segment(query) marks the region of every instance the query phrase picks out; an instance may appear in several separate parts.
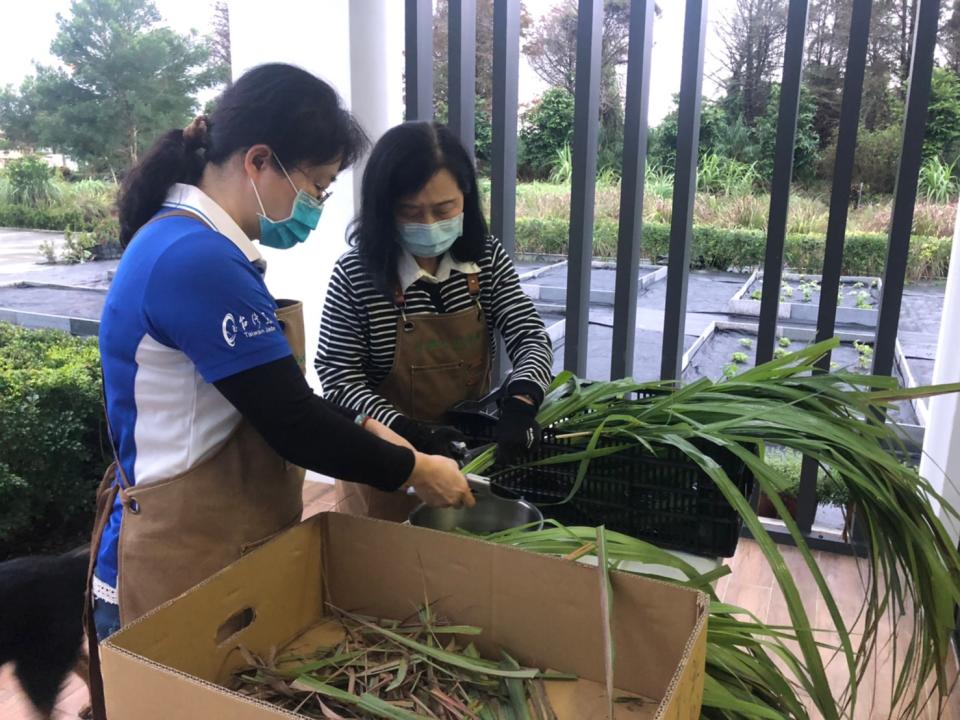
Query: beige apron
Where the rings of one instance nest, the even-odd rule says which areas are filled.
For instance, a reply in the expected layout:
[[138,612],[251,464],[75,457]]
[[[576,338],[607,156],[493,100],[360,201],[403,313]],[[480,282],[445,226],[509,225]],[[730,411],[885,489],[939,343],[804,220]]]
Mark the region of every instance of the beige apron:
[[[301,520],[304,471],[280,458],[246,420],[242,420],[220,449],[197,466],[180,475],[142,486],[131,486],[121,466],[116,462],[106,471],[97,494],[97,510],[91,546],[91,562],[88,576],[86,621],[91,660],[92,702],[96,717],[103,718],[103,710],[96,637],[92,614],[92,575],[103,531],[119,493],[123,507],[118,556],[118,586],[121,623],[128,623],[211,576],[273,536]],[[301,302],[279,300],[277,316],[302,371],[306,345]],[[179,210],[177,215],[197,216]]]
[[[464,277],[475,305],[457,313],[412,316],[408,319],[403,312],[404,298],[398,290],[395,300],[401,312],[397,320],[396,343],[393,367],[374,392],[391,402],[398,410],[414,420],[429,423],[441,423],[448,410],[461,401],[479,399],[488,392],[490,383],[490,340],[485,315],[479,302],[480,283],[477,274],[469,274]],[[420,502],[415,496],[409,496],[402,492],[383,492],[366,485],[337,480],[336,485],[337,510],[343,512],[402,522]]]

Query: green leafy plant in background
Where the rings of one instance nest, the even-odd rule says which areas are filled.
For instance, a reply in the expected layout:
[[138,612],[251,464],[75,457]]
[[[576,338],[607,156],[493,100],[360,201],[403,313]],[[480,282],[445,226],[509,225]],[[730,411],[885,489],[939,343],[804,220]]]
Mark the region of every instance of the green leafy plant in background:
[[[905,653],[892,669],[891,702],[906,717],[915,717],[932,697],[943,700],[953,686],[945,666],[954,624],[953,610],[960,597],[960,556],[934,506],[956,521],[960,516],[915,469],[904,466],[890,450],[903,447],[897,428],[880,419],[898,401],[960,390],[960,384],[900,390],[893,378],[842,372],[824,374],[812,372],[817,359],[840,344],[833,338],[715,383],[705,378],[679,388],[670,382],[639,383],[629,379],[585,385],[568,373],[561,373],[549,389],[537,420],[571,444],[569,452],[527,463],[528,467],[573,463],[578,469],[567,498],[577,495],[592,458],[614,454],[640,444],[652,452],[668,447],[678,449],[699,466],[725,496],[758,543],[785,598],[792,628],[773,628],[756,622],[757,631],[766,636],[787,633],[794,649],[788,656],[764,640],[739,647],[749,649],[759,646],[775,655],[735,666],[708,656],[707,717],[811,717],[802,704],[774,705],[802,693],[824,719],[854,717],[860,681],[878,650],[878,630],[885,621],[893,626],[891,642]],[[783,485],[784,475],[764,461],[765,448],[782,448],[807,455],[846,489],[870,548],[864,607],[855,634],[842,616],[813,553],[777,493]],[[760,491],[769,497],[802,557],[828,618],[815,630],[791,572],[777,546],[735,484],[711,455],[711,447],[734,453],[753,473]],[[830,688],[819,631],[830,631],[839,639],[831,675],[843,680],[843,688]],[[466,466],[464,472],[490,473],[495,483],[494,449],[488,449]],[[776,696],[765,709],[758,698]]]
[[551,170],[549,176],[550,183],[565,184],[570,182],[573,170],[572,155],[572,151],[570,145],[566,145],[556,150],[551,165]]
[[759,288],[750,292],[750,299],[758,301],[762,299],[762,292]]
[[743,364],[748,361],[748,357],[747,353],[743,352],[734,352],[731,357],[732,361],[736,364]]
[[38,155],[26,155],[10,161],[6,164],[5,171],[9,185],[8,191],[8,201],[30,207],[47,206],[56,196],[56,189],[53,182],[55,171]]
[[790,338],[785,336],[778,338],[778,345],[782,348],[789,348],[792,342]]
[[854,341],[853,345],[858,354],[857,364],[859,368],[869,370],[873,355],[873,348],[870,344]]
[[753,345],[753,340],[749,338],[740,338],[738,342],[740,346],[747,348],[751,348]]
[[75,232],[68,229],[64,234],[64,247],[61,256],[62,261],[71,264],[77,264],[86,262],[90,260],[94,257],[93,250],[97,245],[97,241],[93,233],[85,232]]
[[948,164],[943,162],[937,155],[924,160],[920,170],[918,190],[927,200],[938,203],[946,203],[955,202],[960,191],[956,175],[956,160]]

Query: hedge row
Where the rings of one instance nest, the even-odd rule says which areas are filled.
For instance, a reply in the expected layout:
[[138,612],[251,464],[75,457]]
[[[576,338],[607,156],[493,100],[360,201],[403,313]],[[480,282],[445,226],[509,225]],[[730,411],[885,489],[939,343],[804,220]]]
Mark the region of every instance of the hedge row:
[[[761,231],[748,229],[729,229],[698,225],[694,229],[691,255],[693,267],[723,270],[763,266],[767,235]],[[547,220],[519,218],[516,224],[517,250],[521,252],[552,254],[566,254],[568,249],[568,221],[556,219]],[[845,244],[843,272],[849,275],[882,275],[887,249],[887,235],[880,233],[847,233]],[[907,273],[910,280],[945,278],[948,270],[952,239],[915,236],[911,239]],[[823,234],[787,235],[785,246],[785,263],[789,268],[806,273],[819,273],[822,269],[825,241]],[[665,260],[669,251],[669,224],[644,223],[642,234],[643,256],[656,260]],[[600,257],[616,257],[618,225],[614,221],[602,219],[595,222],[593,240],[594,255]]]
[[0,322],[0,516],[0,559],[23,553],[60,550],[83,541],[92,524],[96,486],[108,462],[102,448],[103,437],[99,360],[96,339],[79,339],[62,332],[27,330]]
[[61,231],[69,228],[76,231],[94,231],[101,219],[93,217],[79,208],[58,206],[36,207],[20,204],[14,204],[2,203],[0,207],[0,227],[24,228]]

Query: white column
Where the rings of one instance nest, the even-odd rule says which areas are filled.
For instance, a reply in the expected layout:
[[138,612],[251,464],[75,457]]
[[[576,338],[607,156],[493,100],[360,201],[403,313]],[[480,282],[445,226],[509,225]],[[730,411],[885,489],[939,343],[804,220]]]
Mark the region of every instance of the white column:
[[[931,398],[929,416],[926,428],[920,472],[953,508],[960,510],[960,394],[955,393]],[[960,213],[958,213],[953,242],[949,272],[945,290],[945,295],[933,375],[933,384],[960,382],[960,238]],[[941,511],[941,515],[956,547],[960,534],[960,525]]]
[[[395,0],[350,0],[349,22],[350,26],[351,91],[352,109],[374,143],[387,130],[402,121],[403,117],[404,4]],[[363,162],[360,162],[354,174],[354,189],[356,202],[358,207]]]
[[[331,83],[349,108],[351,101],[351,70],[349,0],[324,0],[320,2],[304,2],[300,0],[271,0],[267,2],[230,2],[231,46],[234,79],[253,66],[270,62],[284,62],[297,65]],[[295,298],[304,301],[308,379],[315,388],[319,385],[313,366],[322,306],[333,263],[346,250],[345,231],[355,212],[352,170],[340,174],[317,229],[305,243],[295,248],[283,251],[262,249],[268,262],[267,283],[275,297]]]

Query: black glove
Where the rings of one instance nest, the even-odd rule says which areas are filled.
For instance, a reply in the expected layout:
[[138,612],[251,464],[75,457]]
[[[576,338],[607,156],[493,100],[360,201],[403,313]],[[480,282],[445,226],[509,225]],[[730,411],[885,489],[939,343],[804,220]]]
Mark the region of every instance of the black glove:
[[428,454],[447,456],[456,460],[461,460],[465,454],[467,438],[455,428],[443,425],[432,425],[418,422],[402,416],[392,422],[391,428],[411,443],[416,450]]
[[497,464],[512,464],[524,454],[539,448],[542,430],[536,419],[537,407],[515,397],[507,397],[501,403],[500,420],[496,429],[496,439],[497,443],[496,460]]

